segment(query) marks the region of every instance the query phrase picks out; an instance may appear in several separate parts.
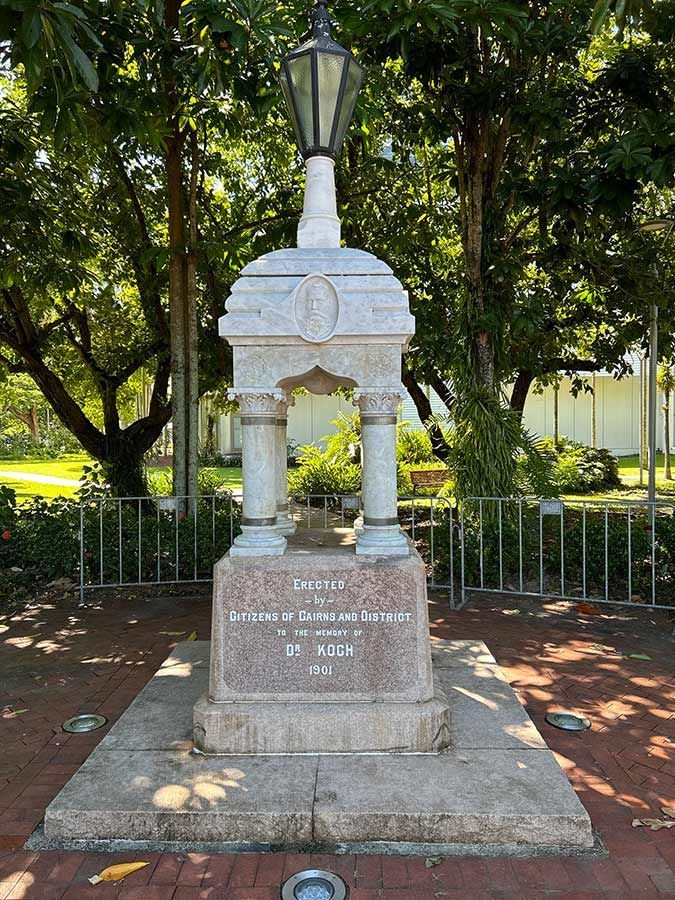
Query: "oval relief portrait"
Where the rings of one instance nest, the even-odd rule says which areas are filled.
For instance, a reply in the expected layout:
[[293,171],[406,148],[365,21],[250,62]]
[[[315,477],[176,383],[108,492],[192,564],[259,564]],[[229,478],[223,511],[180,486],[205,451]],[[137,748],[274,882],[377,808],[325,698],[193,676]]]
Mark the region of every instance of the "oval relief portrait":
[[332,336],[336,328],[339,314],[339,298],[337,290],[330,280],[323,275],[309,275],[298,287],[295,299],[295,317],[300,335],[306,340],[312,342],[324,342]]

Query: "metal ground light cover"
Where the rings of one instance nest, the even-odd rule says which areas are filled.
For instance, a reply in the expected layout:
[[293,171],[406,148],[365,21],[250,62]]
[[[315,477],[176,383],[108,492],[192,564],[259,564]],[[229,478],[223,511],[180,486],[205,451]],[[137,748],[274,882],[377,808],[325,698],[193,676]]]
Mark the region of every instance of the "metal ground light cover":
[[70,718],[63,723],[62,727],[63,731],[70,733],[88,733],[101,727],[107,723],[107,718],[101,715],[95,714],[81,714]]
[[591,728],[591,721],[585,716],[569,711],[557,711],[546,714],[545,721],[552,726],[563,730],[572,731],[583,731]]
[[332,873],[321,870],[305,870],[290,877],[282,886],[280,896],[281,900],[348,900],[348,887],[340,877]]

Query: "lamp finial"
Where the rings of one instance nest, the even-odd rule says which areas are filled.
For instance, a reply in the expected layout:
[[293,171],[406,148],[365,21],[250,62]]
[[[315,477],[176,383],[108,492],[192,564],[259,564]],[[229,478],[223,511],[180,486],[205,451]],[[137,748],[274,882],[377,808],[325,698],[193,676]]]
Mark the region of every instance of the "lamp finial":
[[316,38],[330,39],[332,20],[327,8],[327,0],[316,0],[315,5],[310,15],[310,20],[312,28],[312,36]]

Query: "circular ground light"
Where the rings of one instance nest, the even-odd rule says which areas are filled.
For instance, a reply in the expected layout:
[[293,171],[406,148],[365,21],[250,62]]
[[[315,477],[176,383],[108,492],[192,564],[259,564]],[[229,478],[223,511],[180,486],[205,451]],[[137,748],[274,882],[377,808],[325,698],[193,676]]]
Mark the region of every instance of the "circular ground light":
[[560,729],[570,731],[583,731],[591,728],[591,721],[585,716],[568,711],[557,711],[545,715],[545,721],[549,724]]
[[281,887],[281,900],[346,900],[348,896],[348,888],[344,881],[338,876],[324,870],[306,870],[292,876]]
[[101,715],[95,714],[82,714],[73,717],[64,722],[62,726],[63,731],[70,733],[86,733],[98,729],[107,723],[107,718]]

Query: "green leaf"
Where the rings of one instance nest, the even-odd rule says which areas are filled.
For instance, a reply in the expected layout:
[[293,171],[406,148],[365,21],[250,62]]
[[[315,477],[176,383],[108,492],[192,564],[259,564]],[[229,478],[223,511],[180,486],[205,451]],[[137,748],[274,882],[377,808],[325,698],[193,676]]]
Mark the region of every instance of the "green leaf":
[[29,15],[24,14],[21,28],[23,43],[28,49],[32,49],[38,41],[42,31],[42,25],[40,12],[36,10]]
[[594,35],[598,34],[604,25],[610,6],[611,0],[598,0],[594,8],[589,27],[590,32]]
[[93,92],[97,92],[99,85],[99,81],[97,72],[91,61],[75,41],[67,28],[60,28],[59,33],[63,43],[70,53],[70,61],[82,78],[86,87]]
[[69,13],[79,19],[87,21],[87,17],[83,10],[69,3],[60,1],[58,2],[54,2],[53,7]]

